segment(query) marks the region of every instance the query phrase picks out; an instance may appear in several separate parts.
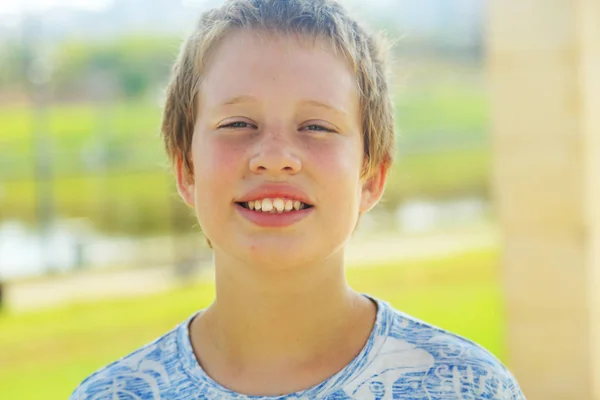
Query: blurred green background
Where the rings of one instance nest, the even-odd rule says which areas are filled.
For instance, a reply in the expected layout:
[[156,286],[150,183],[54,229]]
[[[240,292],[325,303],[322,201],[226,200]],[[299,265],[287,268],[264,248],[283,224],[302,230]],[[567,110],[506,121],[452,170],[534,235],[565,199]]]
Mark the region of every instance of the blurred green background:
[[[22,6],[0,2],[0,262],[0,399],[67,398],[77,383],[94,370],[159,336],[196,310],[209,304],[214,292],[210,279],[210,251],[204,246],[193,213],[179,200],[159,136],[163,90],[181,41],[202,10],[221,1],[153,1],[151,7],[136,0],[79,2],[57,1],[50,7],[34,0]],[[343,3],[393,40],[393,92],[398,126],[398,154],[383,201],[362,224],[356,235],[348,275],[353,287],[391,302],[398,309],[479,342],[504,361],[503,316],[494,215],[490,202],[490,153],[487,130],[487,100],[483,71],[482,4],[476,0],[376,1],[371,4],[348,0]],[[373,246],[380,237],[387,237],[385,252]]]
[[[213,283],[202,281],[195,284],[181,286],[153,295],[146,295],[131,299],[117,299],[75,304],[45,311],[15,314],[8,312],[1,316],[0,345],[0,386],[4,399],[65,399],[76,385],[90,373],[149,342],[175,326],[201,307],[208,306],[214,294]],[[505,353],[503,342],[503,315],[501,293],[497,272],[497,253],[492,250],[480,250],[452,256],[409,262],[393,262],[353,267],[348,272],[349,283],[356,289],[386,300],[400,310],[476,341],[503,360]]]

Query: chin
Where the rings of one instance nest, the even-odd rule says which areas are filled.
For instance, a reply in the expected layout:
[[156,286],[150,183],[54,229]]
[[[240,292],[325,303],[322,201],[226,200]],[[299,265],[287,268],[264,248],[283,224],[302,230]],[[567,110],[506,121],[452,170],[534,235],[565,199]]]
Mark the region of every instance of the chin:
[[310,243],[306,240],[299,240],[299,238],[286,238],[282,236],[276,237],[265,237],[250,241],[246,240],[232,247],[230,252],[226,250],[229,254],[235,254],[237,258],[247,264],[252,265],[264,270],[282,271],[310,264],[318,263],[331,255],[331,249],[323,248],[322,244],[316,243]]
[[314,251],[304,244],[295,241],[273,240],[258,240],[240,250],[245,256],[249,264],[253,264],[269,270],[283,270],[293,268],[299,265],[305,264],[317,258]]

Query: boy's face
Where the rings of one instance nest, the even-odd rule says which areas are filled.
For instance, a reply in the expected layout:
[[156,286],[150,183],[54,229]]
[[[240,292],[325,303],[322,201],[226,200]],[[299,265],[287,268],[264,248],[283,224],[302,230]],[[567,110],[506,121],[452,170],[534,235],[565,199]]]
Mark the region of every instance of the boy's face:
[[[360,179],[364,157],[359,100],[354,76],[346,62],[328,50],[325,42],[319,41],[313,44],[301,39],[277,35],[259,35],[254,33],[238,31],[227,36],[212,56],[198,95],[197,119],[191,149],[194,175],[188,182],[179,161],[177,175],[180,194],[189,205],[195,207],[200,225],[211,242],[217,257],[229,257],[245,263],[272,269],[282,269],[302,264],[321,261],[343,250],[343,246],[354,230],[359,214],[374,206],[382,194],[386,172],[383,166],[368,182]],[[273,207],[292,204],[300,199],[309,204],[310,208],[272,214],[249,209],[251,200],[261,200],[261,208],[269,208],[264,199],[282,198]]]

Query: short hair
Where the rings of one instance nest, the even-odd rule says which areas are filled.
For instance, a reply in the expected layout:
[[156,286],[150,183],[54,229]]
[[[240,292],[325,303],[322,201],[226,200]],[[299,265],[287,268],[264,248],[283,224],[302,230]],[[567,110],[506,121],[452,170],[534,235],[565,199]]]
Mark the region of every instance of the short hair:
[[343,55],[355,75],[359,95],[364,151],[364,165],[361,177],[370,176],[380,164],[392,164],[394,153],[394,127],[393,108],[388,87],[386,61],[387,49],[382,38],[369,33],[338,3],[332,0],[228,0],[223,5],[203,13],[193,31],[183,44],[172,71],[172,75],[166,91],[166,99],[161,130],[166,150],[172,165],[180,158],[189,177],[193,177],[193,166],[190,152],[197,112],[198,92],[210,54],[229,33],[235,30],[265,31],[271,33],[292,34],[315,39],[323,39],[330,43],[335,52]]

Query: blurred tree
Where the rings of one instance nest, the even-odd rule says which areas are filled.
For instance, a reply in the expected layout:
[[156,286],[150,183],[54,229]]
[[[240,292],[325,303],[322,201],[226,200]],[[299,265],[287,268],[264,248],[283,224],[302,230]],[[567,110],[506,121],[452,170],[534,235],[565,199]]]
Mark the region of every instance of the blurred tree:
[[70,41],[59,46],[55,54],[56,70],[54,83],[56,97],[86,97],[84,88],[88,86],[87,82],[95,75],[94,71],[100,70],[115,77],[118,85],[119,94],[127,98],[139,98],[163,83],[167,77],[178,50],[179,38],[129,36],[121,38],[117,41],[101,42],[92,42]]
[[0,47],[0,67],[0,90],[12,91],[20,89],[21,83],[23,79],[19,67],[18,69],[19,60],[23,58],[24,47],[19,43],[12,41],[5,41]]

